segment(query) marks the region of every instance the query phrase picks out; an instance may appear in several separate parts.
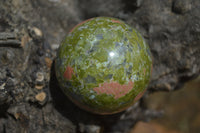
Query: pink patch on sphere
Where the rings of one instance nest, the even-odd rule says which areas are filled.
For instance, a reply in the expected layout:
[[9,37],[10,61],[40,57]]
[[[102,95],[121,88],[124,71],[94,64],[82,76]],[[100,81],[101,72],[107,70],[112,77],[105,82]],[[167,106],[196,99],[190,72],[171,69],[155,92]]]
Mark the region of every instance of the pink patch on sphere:
[[73,68],[69,66],[68,65],[65,71],[63,77],[64,75],[64,79],[65,77],[68,81],[69,80],[71,79],[73,74],[74,74]]
[[105,83],[99,85],[99,87],[96,87],[92,89],[96,92],[98,93],[96,94],[105,94],[110,95],[108,94],[114,95],[114,98],[117,99],[123,96],[129,92],[130,92],[134,85],[134,82],[130,81],[129,82],[128,84],[122,85],[117,82],[113,81],[112,81],[109,83],[105,82]]
[[118,20],[116,20],[112,19],[111,21],[115,23],[117,23],[121,24],[122,23]]

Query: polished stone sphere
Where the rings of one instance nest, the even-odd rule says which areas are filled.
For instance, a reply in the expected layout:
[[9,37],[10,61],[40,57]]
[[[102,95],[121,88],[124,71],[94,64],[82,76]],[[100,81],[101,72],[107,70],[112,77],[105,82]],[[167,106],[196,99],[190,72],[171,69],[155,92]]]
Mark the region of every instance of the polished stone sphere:
[[81,23],[74,27],[68,34],[61,44],[56,57],[55,64],[56,77],[57,77],[60,87],[69,99],[81,108],[94,113],[101,114],[113,114],[124,110],[134,103],[142,96],[146,89],[150,80],[152,61],[149,47],[145,42],[140,33],[119,19],[106,17],[98,17],[96,18],[92,18]]

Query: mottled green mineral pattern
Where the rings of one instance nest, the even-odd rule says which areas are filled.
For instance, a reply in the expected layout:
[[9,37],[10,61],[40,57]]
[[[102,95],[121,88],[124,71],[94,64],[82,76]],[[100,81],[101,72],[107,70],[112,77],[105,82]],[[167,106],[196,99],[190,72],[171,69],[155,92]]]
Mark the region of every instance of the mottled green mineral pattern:
[[97,17],[85,21],[74,27],[63,41],[58,51],[57,57],[55,62],[56,74],[59,84],[66,95],[76,104],[80,107],[94,113],[103,114],[110,114],[119,112],[125,109],[131,105],[142,96],[147,87],[148,83],[150,79],[152,62],[149,48],[140,34],[134,29],[120,20],[114,18],[102,17]]

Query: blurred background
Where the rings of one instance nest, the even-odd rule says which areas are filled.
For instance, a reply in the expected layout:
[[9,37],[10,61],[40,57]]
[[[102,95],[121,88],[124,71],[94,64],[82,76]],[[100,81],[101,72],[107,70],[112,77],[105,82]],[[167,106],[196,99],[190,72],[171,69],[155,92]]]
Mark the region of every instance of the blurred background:
[[199,104],[200,98],[200,77],[198,77],[198,78],[189,82],[185,84],[183,88],[173,92],[157,92],[149,95],[149,96],[145,101],[148,107],[159,111],[163,110],[164,111],[164,115],[160,118],[152,120],[148,122],[141,122],[143,121],[138,122],[134,128],[132,129],[130,133],[200,133],[200,102]]

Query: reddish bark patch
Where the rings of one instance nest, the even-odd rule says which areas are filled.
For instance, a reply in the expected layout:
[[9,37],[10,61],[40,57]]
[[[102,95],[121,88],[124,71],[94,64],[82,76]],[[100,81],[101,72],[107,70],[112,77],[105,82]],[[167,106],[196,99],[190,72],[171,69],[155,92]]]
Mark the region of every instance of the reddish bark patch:
[[92,89],[96,92],[98,93],[96,94],[102,94],[104,93],[109,95],[110,94],[114,95],[114,98],[117,99],[123,96],[129,92],[130,92],[134,85],[134,82],[130,81],[129,82],[128,84],[122,85],[117,82],[112,81],[109,83],[105,82],[105,83],[99,85],[99,87],[96,87]]
[[64,79],[65,77],[68,81],[69,80],[71,79],[73,74],[74,74],[73,68],[69,66],[68,65],[65,71],[63,77],[64,75]]
[[78,24],[70,30],[70,33],[76,28],[81,25],[93,19],[93,18],[89,19],[88,19]]
[[121,21],[112,19],[111,21],[115,23],[117,23],[121,24]]
[[143,90],[145,91],[139,93],[135,98],[134,101],[137,101],[138,100],[143,96],[147,89]]

